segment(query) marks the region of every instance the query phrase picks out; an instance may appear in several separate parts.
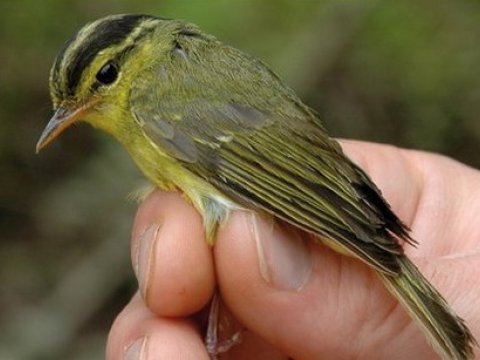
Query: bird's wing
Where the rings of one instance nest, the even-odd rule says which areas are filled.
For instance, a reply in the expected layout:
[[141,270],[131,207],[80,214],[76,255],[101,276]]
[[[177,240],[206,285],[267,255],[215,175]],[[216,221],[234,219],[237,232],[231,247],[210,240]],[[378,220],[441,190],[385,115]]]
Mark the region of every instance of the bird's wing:
[[159,106],[151,105],[159,103],[147,101],[142,105],[132,106],[134,114],[142,125],[146,135],[162,149],[183,163],[185,167],[214,186],[237,202],[260,208],[296,226],[330,241],[362,259],[376,268],[387,273],[394,273],[398,271],[397,255],[403,253],[397,238],[411,242],[405,227],[390,209],[378,190],[365,173],[345,157],[337,143],[325,135],[322,128],[313,121],[304,119],[312,115],[299,110],[297,118],[281,119],[279,114],[272,114],[248,105],[236,103],[224,103],[210,99],[197,99],[175,103],[173,99]]

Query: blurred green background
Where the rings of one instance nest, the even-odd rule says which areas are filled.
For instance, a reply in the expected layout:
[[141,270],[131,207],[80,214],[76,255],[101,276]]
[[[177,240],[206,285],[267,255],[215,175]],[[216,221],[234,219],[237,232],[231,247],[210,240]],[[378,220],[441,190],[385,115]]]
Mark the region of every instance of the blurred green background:
[[66,133],[61,139],[38,156],[34,154],[34,145],[48,118],[50,107],[47,84],[49,67],[65,40],[86,22],[111,13],[138,12],[191,20],[228,43],[262,58],[295,89],[307,103],[317,110],[333,135],[382,142],[443,153],[479,168],[480,112],[480,3],[472,1],[414,0],[395,2],[370,1],[228,0],[221,1],[137,0],[107,1],[77,0],[21,1],[2,1],[0,8],[0,359],[103,359],[107,331],[116,313],[123,307],[136,289],[129,258],[129,235],[136,205],[126,197],[140,183],[142,178],[124,151],[108,137],[83,126]]

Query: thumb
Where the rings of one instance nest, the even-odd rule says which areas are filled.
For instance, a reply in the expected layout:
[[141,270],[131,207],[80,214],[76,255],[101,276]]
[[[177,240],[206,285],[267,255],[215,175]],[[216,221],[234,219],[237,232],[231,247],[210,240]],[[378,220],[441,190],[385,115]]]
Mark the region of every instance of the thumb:
[[288,355],[297,359],[330,358],[380,358],[400,359],[413,356],[424,359],[436,357],[402,308],[383,286],[378,277],[368,266],[355,259],[338,254],[307,235],[288,226],[249,212],[236,212],[219,232],[215,252],[218,279],[223,299],[238,319],[249,329]]

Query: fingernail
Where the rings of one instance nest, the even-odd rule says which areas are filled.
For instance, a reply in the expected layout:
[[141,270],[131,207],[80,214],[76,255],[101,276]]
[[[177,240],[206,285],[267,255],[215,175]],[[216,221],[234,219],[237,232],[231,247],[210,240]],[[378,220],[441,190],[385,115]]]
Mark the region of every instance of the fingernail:
[[147,350],[146,352],[148,339],[145,335],[145,337],[141,338],[138,339],[131,344],[127,347],[126,347],[123,358],[125,360],[143,360],[147,359]]
[[160,224],[152,224],[141,234],[138,244],[138,248],[135,267],[134,267],[137,278],[139,284],[139,288],[144,299],[146,299],[148,290],[150,283],[151,274],[154,267],[155,252],[155,248],[160,228]]
[[310,251],[306,240],[301,237],[299,232],[292,228],[278,224],[271,218],[266,218],[252,213],[247,215],[249,219],[250,229],[257,246],[257,250],[260,272],[263,278],[277,288],[283,290],[293,290],[298,291],[306,284],[312,271],[312,261]]

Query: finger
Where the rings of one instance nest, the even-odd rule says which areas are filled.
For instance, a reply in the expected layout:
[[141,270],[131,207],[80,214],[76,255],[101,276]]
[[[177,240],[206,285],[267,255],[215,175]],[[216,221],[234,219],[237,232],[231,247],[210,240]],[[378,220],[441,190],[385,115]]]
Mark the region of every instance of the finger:
[[132,239],[132,260],[142,296],[150,309],[157,314],[164,316],[185,316],[197,311],[206,305],[212,295],[215,282],[211,251],[205,239],[202,221],[200,216],[191,204],[187,203],[178,193],[167,193],[156,190],[142,204],[139,209],[134,223]]
[[191,359],[209,359],[204,346],[202,339],[194,325],[188,320],[184,319],[164,318],[158,317],[147,309],[138,293],[119,315],[112,326],[107,343],[106,358],[110,360],[125,359],[141,359],[145,360],[154,359],[180,359],[184,360]]
[[228,224],[220,229],[215,251],[218,279],[223,299],[242,323],[249,329],[259,335],[291,357],[301,359],[324,358],[354,358],[369,354],[378,358],[391,358],[391,354],[398,354],[397,360],[413,354],[419,358],[435,358],[420,332],[404,311],[387,291],[372,270],[359,261],[339,254],[302,236],[293,229],[280,226],[247,212],[237,212],[231,218]]

